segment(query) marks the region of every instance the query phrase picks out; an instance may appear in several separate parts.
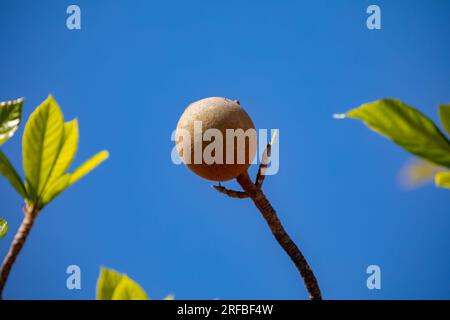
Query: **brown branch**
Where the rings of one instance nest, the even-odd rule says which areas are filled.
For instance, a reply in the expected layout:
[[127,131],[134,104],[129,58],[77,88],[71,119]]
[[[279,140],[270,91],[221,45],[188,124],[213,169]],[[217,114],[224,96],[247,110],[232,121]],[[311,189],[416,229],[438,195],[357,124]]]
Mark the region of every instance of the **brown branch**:
[[238,182],[253,201],[262,214],[276,239],[281,246],[289,256],[294,263],[301,275],[308,291],[310,299],[315,300],[322,300],[320,289],[316,278],[305,258],[297,246],[286,232],[281,223],[275,211],[264,194],[251,180],[247,172],[245,172],[236,178]]
[[36,206],[24,207],[24,218],[21,225],[16,234],[8,252],[2,264],[0,271],[0,301],[2,298],[2,293],[10,272],[12,267],[26,240],[29,234],[34,223],[36,217],[38,213],[38,210]]
[[255,184],[258,189],[261,189],[265,178],[267,169],[271,154],[271,146],[270,142],[267,146],[265,151],[264,151],[258,171]]
[[248,194],[244,192],[240,191],[231,190],[224,187],[220,185],[213,185],[212,187],[219,192],[220,192],[232,198],[237,198],[241,199],[248,198]]

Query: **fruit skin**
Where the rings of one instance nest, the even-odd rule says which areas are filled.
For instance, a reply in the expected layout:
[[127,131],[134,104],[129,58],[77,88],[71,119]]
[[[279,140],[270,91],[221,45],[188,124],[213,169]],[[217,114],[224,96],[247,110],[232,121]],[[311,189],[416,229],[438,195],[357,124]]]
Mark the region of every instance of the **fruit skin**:
[[[210,97],[194,102],[187,107],[179,120],[176,131],[177,149],[181,159],[188,167],[192,171],[203,178],[215,181],[226,181],[235,178],[246,170],[250,165],[256,153],[256,130],[255,133],[255,141],[252,145],[246,138],[245,151],[245,159],[244,163],[237,163],[237,142],[234,143],[234,160],[232,164],[226,164],[226,129],[241,129],[245,131],[249,129],[255,129],[253,122],[245,110],[240,106],[239,102],[225,98],[217,97]],[[222,133],[224,150],[223,151],[223,164],[214,163],[210,164],[205,163],[202,156],[202,162],[198,164],[194,164],[194,144],[197,139],[198,146],[202,146],[202,155],[205,147],[213,141],[203,141],[202,136],[198,135],[194,138],[194,121],[202,121],[202,133],[204,134],[207,129],[213,128],[218,129]],[[190,135],[191,163],[188,163],[189,158],[187,154],[182,154],[183,139],[179,138],[182,130],[187,130]]]

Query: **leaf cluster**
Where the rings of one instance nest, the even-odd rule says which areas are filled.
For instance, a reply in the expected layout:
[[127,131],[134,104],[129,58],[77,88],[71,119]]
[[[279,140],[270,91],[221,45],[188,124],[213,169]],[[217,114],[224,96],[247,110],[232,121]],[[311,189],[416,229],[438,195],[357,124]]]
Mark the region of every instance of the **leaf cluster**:
[[[25,178],[23,180],[5,155],[0,149],[0,174],[5,177],[26,202],[28,206],[34,206],[39,210],[48,204],[64,191],[108,158],[108,151],[99,152],[73,171],[67,172],[77,153],[79,139],[78,120],[74,120],[65,122],[63,114],[59,106],[51,95],[42,102],[31,115],[25,126],[22,142],[23,164]],[[0,106],[0,144],[2,144],[16,132],[21,119],[23,99],[13,101],[3,102]]]
[[[383,99],[376,101],[364,104],[359,107],[349,111],[343,116],[361,120],[371,129],[380,134],[385,136],[404,149],[428,162],[441,167],[443,171],[435,173],[435,184],[441,187],[450,188],[450,171],[444,169],[450,169],[450,143],[449,139],[438,127],[434,122],[418,110],[397,99]],[[450,104],[439,106],[439,112],[440,120],[445,131],[450,135]]]

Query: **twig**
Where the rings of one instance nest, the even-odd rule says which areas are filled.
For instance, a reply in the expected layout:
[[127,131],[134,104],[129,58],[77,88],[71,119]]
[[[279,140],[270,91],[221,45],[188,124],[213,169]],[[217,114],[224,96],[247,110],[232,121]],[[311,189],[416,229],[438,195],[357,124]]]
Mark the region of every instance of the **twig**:
[[267,169],[271,154],[271,146],[270,142],[267,146],[265,151],[264,151],[258,171],[255,184],[258,189],[261,189],[265,178]]
[[24,207],[24,218],[21,225],[16,234],[8,252],[2,264],[0,271],[0,301],[2,298],[2,293],[12,267],[26,240],[29,234],[34,223],[35,219],[39,212],[36,206],[32,206],[28,207]]
[[247,198],[249,197],[247,193],[241,191],[231,190],[224,187],[220,185],[213,185],[212,187],[219,192],[220,192],[232,198],[237,198],[242,199]]
[[275,211],[261,189],[258,188],[251,180],[247,172],[245,172],[236,178],[237,180],[245,192],[252,200],[263,216],[277,241],[289,256],[294,263],[302,277],[309,294],[310,299],[315,300],[321,300],[322,298],[320,289],[316,278],[314,274],[302,253],[297,246],[286,232],[281,223]]

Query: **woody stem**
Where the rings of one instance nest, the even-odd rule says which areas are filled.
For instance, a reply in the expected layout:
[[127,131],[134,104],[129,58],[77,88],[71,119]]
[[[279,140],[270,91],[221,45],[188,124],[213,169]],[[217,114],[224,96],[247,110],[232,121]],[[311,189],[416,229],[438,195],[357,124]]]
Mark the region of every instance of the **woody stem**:
[[34,223],[36,217],[38,213],[38,208],[34,206],[24,207],[24,217],[22,223],[17,232],[12,243],[8,252],[2,264],[0,271],[0,299],[2,299],[2,293],[10,272],[14,264],[16,259],[22,248],[29,234]]
[[310,299],[315,300],[321,300],[322,298],[320,289],[316,278],[308,263],[300,250],[284,229],[274,209],[263,192],[252,181],[247,172],[245,172],[237,177],[237,181],[252,200],[263,216],[271,230],[275,238],[280,245],[289,256],[295,265],[302,277],[309,294]]

